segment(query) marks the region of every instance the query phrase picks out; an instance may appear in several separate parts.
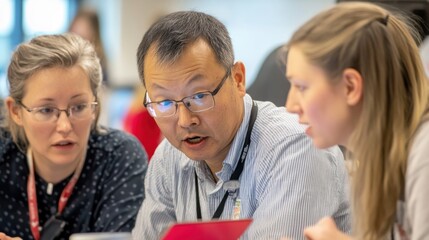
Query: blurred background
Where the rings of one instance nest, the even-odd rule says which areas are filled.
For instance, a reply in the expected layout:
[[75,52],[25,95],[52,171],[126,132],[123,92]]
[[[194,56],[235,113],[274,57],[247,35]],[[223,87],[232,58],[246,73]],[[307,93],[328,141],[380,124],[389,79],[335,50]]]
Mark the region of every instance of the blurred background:
[[[335,0],[218,0],[62,0],[0,0],[0,99],[8,95],[6,76],[6,71],[12,51],[20,43],[40,34],[53,33],[63,33],[71,30],[71,23],[81,8],[90,9],[98,14],[102,47],[104,51],[105,72],[106,76],[103,97],[103,114],[101,120],[105,125],[122,129],[124,117],[131,105],[142,105],[140,100],[142,94],[136,94],[142,86],[138,78],[136,62],[136,50],[141,39],[147,29],[156,19],[165,14],[179,10],[194,10],[203,11],[216,17],[225,24],[230,32],[235,50],[236,59],[244,62],[246,66],[247,78],[246,87],[253,92],[258,91],[251,88],[267,57],[275,49],[288,40],[293,31],[316,13],[335,4]],[[427,0],[422,1],[377,1],[396,4],[411,11],[420,11],[421,16],[426,21]],[[280,90],[285,94],[287,90],[285,80]],[[276,104],[280,105],[284,102],[285,96]],[[271,90],[265,90],[269,95]],[[284,77],[284,72],[279,74]]]
[[301,24],[319,11],[334,4],[334,0],[272,0],[268,1],[256,0],[119,0],[0,0],[0,98],[4,98],[8,93],[6,81],[6,73],[12,51],[20,43],[40,34],[53,33],[62,33],[68,31],[74,17],[82,7],[98,12],[101,37],[105,53],[107,82],[106,86],[105,101],[103,105],[103,124],[121,129],[124,114],[132,99],[136,88],[140,87],[136,63],[136,50],[142,37],[154,20],[163,15],[178,10],[194,10],[203,11],[216,17],[224,23],[230,32],[235,50],[236,59],[245,62],[247,74],[247,88],[251,85],[254,80],[265,57],[275,48],[287,41],[292,32]]

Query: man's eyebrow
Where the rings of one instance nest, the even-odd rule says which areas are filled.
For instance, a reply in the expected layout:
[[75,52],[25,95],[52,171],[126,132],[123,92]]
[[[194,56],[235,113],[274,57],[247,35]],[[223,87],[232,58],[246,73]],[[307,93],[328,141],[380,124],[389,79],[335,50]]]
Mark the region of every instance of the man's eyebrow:
[[[204,79],[204,75],[202,74],[197,74],[193,76],[186,82],[186,86],[187,85],[191,83],[199,80]],[[158,90],[163,90],[167,91],[170,90],[165,87],[155,82],[153,84],[152,82],[152,87]]]

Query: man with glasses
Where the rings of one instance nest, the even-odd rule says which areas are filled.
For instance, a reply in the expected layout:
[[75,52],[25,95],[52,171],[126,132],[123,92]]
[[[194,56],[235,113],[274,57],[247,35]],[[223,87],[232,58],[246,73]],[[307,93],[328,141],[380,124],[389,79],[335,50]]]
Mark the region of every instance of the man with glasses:
[[277,108],[272,103],[252,101],[245,88],[245,68],[242,62],[234,62],[231,40],[225,26],[216,19],[204,13],[189,11],[169,14],[153,24],[144,36],[137,53],[139,73],[147,92],[143,103],[154,118],[166,138],[160,145],[152,158],[145,181],[146,198],[141,208],[133,233],[134,239],[159,239],[172,223],[216,219],[232,219],[253,218],[253,223],[243,235],[243,239],[278,239],[283,236],[302,239],[304,227],[314,224],[323,216],[332,216],[341,230],[349,231],[350,219],[346,188],[347,176],[341,151],[337,147],[325,150],[316,149],[295,116],[286,112],[284,108]]

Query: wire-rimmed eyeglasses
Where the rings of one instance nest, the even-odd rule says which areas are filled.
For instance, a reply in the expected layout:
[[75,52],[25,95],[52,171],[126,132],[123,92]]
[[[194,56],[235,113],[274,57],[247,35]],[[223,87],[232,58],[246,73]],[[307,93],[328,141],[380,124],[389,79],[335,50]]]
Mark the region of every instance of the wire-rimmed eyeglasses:
[[221,80],[219,84],[213,91],[209,91],[199,92],[190,96],[185,97],[180,100],[171,100],[169,99],[155,102],[151,102],[148,93],[146,92],[144,101],[144,105],[152,117],[168,117],[172,116],[177,112],[178,104],[182,102],[188,110],[192,112],[202,112],[210,109],[214,107],[215,103],[214,97],[219,91],[230,74],[231,72],[231,68],[228,68],[227,72]]
[[95,110],[98,104],[97,102],[83,103],[70,106],[66,109],[60,109],[55,107],[49,106],[29,108],[22,103],[21,101],[16,102],[32,115],[35,120],[41,122],[55,122],[60,116],[61,112],[65,112],[67,116],[70,120],[78,120],[87,119],[91,117]]

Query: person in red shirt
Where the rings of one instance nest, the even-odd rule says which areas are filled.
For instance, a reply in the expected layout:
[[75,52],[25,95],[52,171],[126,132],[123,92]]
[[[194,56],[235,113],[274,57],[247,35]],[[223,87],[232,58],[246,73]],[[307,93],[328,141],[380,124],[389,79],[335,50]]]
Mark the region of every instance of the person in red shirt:
[[123,129],[128,132],[134,135],[141,143],[145,149],[148,155],[148,159],[150,159],[158,145],[163,138],[163,136],[154,119],[150,115],[146,109],[143,105],[144,94],[145,92],[143,88],[138,88],[135,93],[134,98],[131,103],[130,107],[126,113],[124,117],[123,124]]

